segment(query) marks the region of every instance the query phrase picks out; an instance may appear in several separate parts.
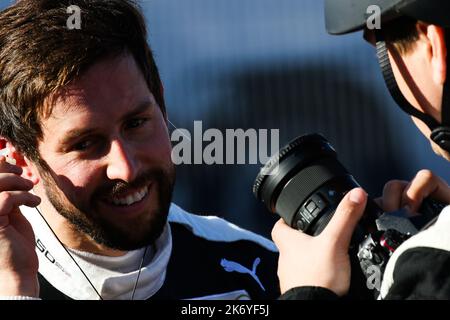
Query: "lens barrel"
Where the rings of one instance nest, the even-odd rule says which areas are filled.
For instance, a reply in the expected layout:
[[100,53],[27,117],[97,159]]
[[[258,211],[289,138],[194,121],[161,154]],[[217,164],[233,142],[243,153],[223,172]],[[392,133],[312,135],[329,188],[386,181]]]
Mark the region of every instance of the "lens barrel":
[[[264,203],[270,212],[279,214],[288,225],[311,235],[317,235],[321,233],[331,219],[338,205],[347,192],[352,189],[360,186],[354,178],[338,160],[336,151],[330,143],[320,134],[312,134],[299,137],[289,143],[275,154],[262,169],[255,181],[253,188],[254,195]],[[382,212],[372,201],[367,207],[365,217],[361,223],[365,224],[364,229],[371,229],[377,216]]]

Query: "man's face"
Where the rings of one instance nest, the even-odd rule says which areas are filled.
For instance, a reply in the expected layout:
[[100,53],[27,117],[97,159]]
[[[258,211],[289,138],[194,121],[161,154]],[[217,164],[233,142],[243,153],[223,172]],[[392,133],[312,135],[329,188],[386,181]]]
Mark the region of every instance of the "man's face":
[[45,195],[51,205],[71,223],[71,228],[79,232],[81,236],[87,235],[97,243],[113,249],[126,250],[136,249],[152,242],[160,235],[166,222],[174,181],[174,167],[171,161],[171,146],[164,116],[147,86],[142,74],[131,55],[123,55],[117,58],[104,60],[96,64],[57,97],[51,116],[42,121],[43,139],[39,143],[39,150],[41,157],[51,170],[39,169]]

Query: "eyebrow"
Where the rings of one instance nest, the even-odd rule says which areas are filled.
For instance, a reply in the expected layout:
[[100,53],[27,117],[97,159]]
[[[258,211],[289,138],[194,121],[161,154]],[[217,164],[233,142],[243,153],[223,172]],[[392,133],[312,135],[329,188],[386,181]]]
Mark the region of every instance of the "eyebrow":
[[[67,145],[73,140],[80,137],[89,135],[96,132],[96,128],[85,128],[81,129],[75,129],[69,130],[61,140],[60,143],[62,145]],[[155,101],[150,100],[146,100],[140,103],[136,108],[127,113],[121,117],[121,121],[132,117],[136,115],[152,109],[156,107]]]

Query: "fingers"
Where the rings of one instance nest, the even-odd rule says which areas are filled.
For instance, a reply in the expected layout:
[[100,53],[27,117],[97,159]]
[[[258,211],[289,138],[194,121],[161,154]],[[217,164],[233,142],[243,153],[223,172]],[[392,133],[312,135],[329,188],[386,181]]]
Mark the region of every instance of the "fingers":
[[9,164],[11,163],[6,162],[6,158],[4,156],[0,156],[0,172],[3,173],[11,173],[19,175],[21,175],[23,171],[21,167],[15,165]]
[[392,212],[397,210],[403,207],[402,200],[402,196],[406,187],[410,184],[406,181],[396,180],[392,180],[387,183],[384,187],[383,192],[382,203],[381,207],[384,211],[388,212]]
[[33,187],[33,182],[27,179],[23,178],[18,175],[10,173],[0,173],[0,192],[11,190],[26,191],[30,191]]
[[9,199],[13,191],[30,191],[33,187],[33,182],[20,176],[22,172],[22,168],[10,164],[5,161],[4,157],[0,157],[0,199]]
[[333,217],[328,225],[323,232],[321,236],[327,239],[331,243],[335,245],[339,248],[347,250],[349,246],[353,232],[358,222],[362,216],[367,202],[367,194],[361,188],[357,188],[350,191],[342,200],[337,208]]
[[28,206],[30,207],[34,207],[40,204],[41,199],[37,196],[25,191],[5,191],[0,193],[0,216],[9,215],[13,210],[13,209],[17,208],[22,205]]
[[445,203],[450,203],[450,189],[445,181],[428,170],[420,170],[411,182],[396,180],[392,180],[386,184],[383,190],[383,194],[381,206],[385,212],[392,212],[405,207],[409,212],[413,213],[418,211],[420,206],[424,199],[430,196],[435,199]]
[[40,198],[26,191],[33,189],[33,182],[29,180],[25,179],[20,176],[23,171],[21,167],[6,162],[6,158],[4,156],[0,156],[0,229],[6,227],[10,224],[12,216],[19,206],[23,205],[32,206],[32,207],[37,206],[40,202]]
[[12,219],[16,210],[17,212],[19,206],[24,205],[31,207],[34,207],[40,204],[41,199],[38,197],[28,192],[24,191],[5,191],[0,193],[0,230],[9,226]]
[[417,212],[423,200],[431,195],[432,198],[445,203],[450,203],[450,189],[445,181],[428,170],[420,170],[410,184],[407,186],[402,194],[402,206],[408,206],[412,212]]

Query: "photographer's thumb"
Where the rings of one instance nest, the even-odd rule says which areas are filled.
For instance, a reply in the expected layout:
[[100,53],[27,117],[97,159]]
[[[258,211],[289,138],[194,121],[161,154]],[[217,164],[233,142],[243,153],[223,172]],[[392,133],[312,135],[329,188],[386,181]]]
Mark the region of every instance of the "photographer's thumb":
[[359,188],[355,188],[346,194],[346,195],[342,200],[336,210],[336,212],[328,225],[323,232],[322,236],[329,242],[335,245],[337,249],[348,250],[349,245],[354,231],[358,222],[362,216],[367,202],[367,195],[363,189]]

